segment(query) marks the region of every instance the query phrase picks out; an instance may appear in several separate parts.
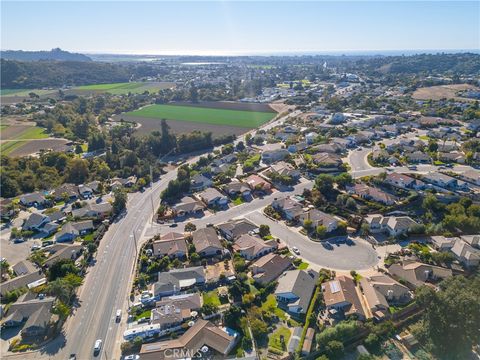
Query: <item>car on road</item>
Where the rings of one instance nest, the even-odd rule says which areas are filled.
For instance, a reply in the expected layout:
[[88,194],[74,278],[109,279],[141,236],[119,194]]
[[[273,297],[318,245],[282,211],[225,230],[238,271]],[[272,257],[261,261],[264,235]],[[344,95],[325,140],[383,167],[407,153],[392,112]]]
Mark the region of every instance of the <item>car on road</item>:
[[208,223],[207,222],[206,227],[213,227],[214,226],[213,223]]
[[95,342],[94,349],[94,356],[97,356],[100,352],[102,345],[102,341],[101,339],[97,339]]
[[122,310],[120,309],[119,308],[116,312],[116,316],[115,320],[116,322],[120,322],[121,318]]
[[15,238],[13,241],[13,243],[21,243],[25,242],[25,239],[23,238]]
[[417,170],[417,166],[415,165],[411,165],[407,167],[409,170]]
[[450,163],[449,163],[444,166],[447,168],[453,168],[454,165]]
[[298,248],[294,246],[293,248],[292,246],[292,250],[295,254],[299,255],[300,253],[299,249]]
[[364,148],[361,147],[357,148],[357,151],[362,151],[363,149]]
[[172,228],[174,227],[177,227],[179,225],[177,223],[173,223],[168,226]]
[[32,244],[31,251],[41,250],[39,249],[41,249],[41,245],[35,244],[33,246]]
[[69,359],[70,360],[76,360],[76,354],[70,354]]

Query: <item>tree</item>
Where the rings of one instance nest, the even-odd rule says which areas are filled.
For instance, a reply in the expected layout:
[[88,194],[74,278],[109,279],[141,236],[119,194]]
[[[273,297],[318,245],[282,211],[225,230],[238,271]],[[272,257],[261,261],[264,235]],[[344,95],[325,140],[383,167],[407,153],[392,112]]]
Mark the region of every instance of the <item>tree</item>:
[[218,306],[217,306],[213,304],[204,304],[201,309],[201,312],[205,315],[209,315],[214,314],[218,312]]
[[68,165],[67,171],[68,173],[67,177],[69,182],[76,184],[80,184],[85,182],[88,178],[89,174],[88,161],[81,159],[73,159]]
[[360,231],[361,236],[366,237],[370,234],[370,226],[369,224],[364,222],[361,226]]
[[329,342],[328,342],[325,348],[327,354],[329,358],[333,360],[342,358],[344,354],[344,348],[343,343],[339,341],[334,340]]
[[435,291],[428,287],[424,286],[417,289],[416,294],[417,304],[424,309],[423,316],[424,330],[433,346],[433,352],[439,359],[447,359],[458,360],[468,358],[473,346],[478,343],[480,336],[480,329],[478,325],[480,321],[480,275],[470,279],[460,276],[448,278],[439,284],[440,291]]
[[190,261],[193,263],[198,263],[196,262],[200,261],[200,257],[198,253],[194,252],[192,253],[191,253],[189,257],[190,257]]
[[316,227],[316,231],[317,237],[321,239],[325,237],[327,232],[327,230],[326,226],[322,225],[320,225]]
[[114,214],[118,215],[119,214],[126,208],[127,199],[128,199],[127,195],[125,191],[121,189],[116,189],[114,192],[114,201],[112,205]]
[[305,219],[303,223],[303,227],[307,230],[310,230],[311,229],[313,224],[312,220],[309,219]]
[[71,259],[60,259],[54,263],[49,267],[48,274],[48,279],[51,281],[56,280],[54,279],[65,277],[68,273],[74,274],[78,274],[79,270],[76,266],[74,261]]
[[190,222],[189,222],[185,224],[184,229],[187,232],[192,232],[196,230],[196,225]]
[[324,195],[326,195],[332,192],[333,188],[334,179],[333,176],[326,174],[320,174],[315,180],[315,187]]
[[262,224],[259,228],[259,233],[260,237],[264,238],[265,237],[269,235],[270,235],[270,229],[268,225]]
[[265,337],[268,333],[268,327],[266,323],[262,320],[259,318],[252,318],[254,319],[250,319],[250,324],[252,331],[253,337],[257,340],[259,340]]

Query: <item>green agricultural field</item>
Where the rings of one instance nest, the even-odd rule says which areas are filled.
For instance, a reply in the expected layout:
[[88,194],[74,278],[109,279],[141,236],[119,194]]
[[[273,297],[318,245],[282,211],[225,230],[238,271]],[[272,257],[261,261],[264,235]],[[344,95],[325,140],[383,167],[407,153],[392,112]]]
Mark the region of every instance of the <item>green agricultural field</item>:
[[158,92],[159,90],[171,87],[175,84],[171,83],[152,82],[127,82],[121,83],[100,84],[80,86],[74,88],[73,90],[80,91],[85,91],[106,92],[117,95],[131,93],[142,93],[146,91],[153,92]]
[[127,113],[128,116],[160,119],[195,122],[207,124],[232,126],[236,127],[253,128],[257,127],[271,120],[277,114],[269,112],[248,111],[219,109],[189,106],[167,105],[152,105],[141,109]]
[[21,96],[28,97],[30,93],[34,93],[40,96],[54,93],[57,90],[37,89],[0,89],[0,95],[3,96],[7,97],[12,96]]
[[35,139],[41,139],[49,137],[49,136],[45,131],[45,129],[37,127],[31,127],[21,133],[17,136],[16,136],[14,140]]
[[[17,135],[13,138],[8,139],[9,141],[2,142],[0,147],[2,155],[8,155],[15,150],[32,140],[47,138],[48,136],[44,129],[37,127],[30,127]],[[2,129],[4,129],[4,126],[7,127],[6,125],[2,125]]]
[[0,147],[0,151],[2,155],[8,155],[16,149],[27,143],[27,141],[9,141],[7,142],[1,143]]

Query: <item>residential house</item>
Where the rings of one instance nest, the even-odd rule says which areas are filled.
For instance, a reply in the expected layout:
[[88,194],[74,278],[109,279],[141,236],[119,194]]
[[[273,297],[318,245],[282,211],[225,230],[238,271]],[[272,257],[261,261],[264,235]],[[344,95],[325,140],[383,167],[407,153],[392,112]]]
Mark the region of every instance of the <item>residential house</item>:
[[333,280],[326,282],[322,284],[322,291],[326,309],[330,311],[333,315],[339,312],[344,317],[355,315],[360,319],[365,319],[365,313],[358,293],[355,284],[351,278],[343,275],[337,277]]
[[282,273],[289,269],[292,265],[292,261],[288,257],[279,255],[273,253],[269,253],[255,261],[251,266],[252,276],[255,281],[263,285],[265,285],[271,282],[276,280]]
[[262,152],[262,156],[261,157],[263,162],[266,163],[272,163],[277,161],[284,160],[289,154],[288,150],[286,149],[277,149],[275,150],[267,150]]
[[179,203],[175,204],[172,209],[178,217],[197,215],[202,214],[205,208],[205,204],[200,201],[196,200],[191,197],[186,196],[181,199]]
[[413,151],[415,152],[406,153],[405,156],[408,162],[411,163],[431,163],[432,161],[431,157],[426,153],[419,151]]
[[69,222],[64,225],[61,229],[55,236],[56,242],[65,242],[72,241],[79,236],[86,235],[94,230],[93,220],[85,220],[87,221],[73,222]]
[[140,360],[162,360],[166,359],[173,360],[177,359],[190,358],[204,348],[224,356],[228,354],[235,346],[239,338],[239,334],[231,329],[218,327],[207,321],[202,319],[198,319],[193,326],[188,329],[183,335],[176,339],[166,340],[158,342],[143,344],[140,351]]
[[233,245],[233,250],[239,253],[243,257],[248,260],[252,260],[272,252],[278,248],[278,243],[274,240],[269,240],[265,241],[257,236],[253,236],[249,234],[245,234],[236,239]]
[[294,153],[303,151],[307,149],[309,145],[305,142],[304,141],[302,142],[298,142],[294,144],[290,144],[288,147],[288,151],[291,153]]
[[281,176],[287,176],[293,179],[294,180],[298,180],[300,177],[300,172],[291,165],[290,164],[283,161],[281,161],[274,164],[272,164],[269,169],[270,174],[272,172],[276,173]]
[[439,251],[450,251],[458,238],[447,238],[443,236],[431,236],[429,239],[435,249]]
[[377,188],[371,187],[365,184],[356,184],[353,186],[347,187],[348,192],[352,194],[356,194],[358,196],[366,200],[371,200],[382,203],[386,205],[392,205],[398,200],[394,195],[389,194],[384,191]]
[[258,230],[258,226],[245,219],[240,219],[236,220],[231,220],[227,222],[217,225],[217,229],[218,229],[222,236],[224,236],[227,240],[232,241],[236,239],[245,234],[249,234]]
[[72,201],[78,199],[79,197],[78,187],[76,185],[72,184],[64,184],[54,189],[53,194],[55,200],[58,201],[62,200],[66,198],[70,201]]
[[12,266],[12,269],[16,276],[20,276],[32,273],[38,271],[35,265],[31,262],[27,260],[22,260]]
[[55,298],[51,297],[46,297],[48,298],[40,299],[36,298],[23,301],[23,298],[12,304],[7,311],[1,324],[6,327],[15,327],[22,326],[21,332],[21,336],[25,338],[34,337],[40,337],[48,333],[48,331],[52,322],[52,312],[51,312]]
[[461,153],[463,152],[439,152],[438,155],[438,160],[442,161],[447,163],[452,162],[463,164],[466,162],[465,154]]
[[35,193],[27,194],[20,196],[19,201],[20,204],[26,207],[40,207],[45,205],[48,204],[48,201],[43,194],[37,192]]
[[45,215],[38,213],[32,213],[24,222],[22,226],[22,230],[40,231],[42,227],[50,221],[49,217]]
[[41,232],[47,236],[49,236],[55,232],[56,232],[59,226],[60,225],[54,222],[48,222],[41,228]]
[[336,168],[340,167],[343,163],[340,156],[336,154],[325,152],[322,152],[314,154],[311,156],[313,163],[314,163],[319,166],[324,167],[332,168]]
[[314,132],[310,132],[305,135],[305,140],[308,145],[313,144],[318,136],[318,134]]
[[112,204],[108,202],[97,204],[88,204],[84,207],[72,210],[72,214],[73,218],[89,218],[104,219],[110,216],[113,210]]
[[83,251],[83,246],[80,244],[57,244],[57,245],[48,249],[51,254],[48,258],[44,263],[44,266],[49,267],[53,265],[56,262],[60,260],[69,259],[76,260],[80,255]]
[[311,148],[312,152],[317,153],[328,153],[337,154],[342,152],[342,148],[344,151],[345,149],[335,143],[326,143],[324,144],[320,144],[316,145]]
[[156,302],[155,307],[151,313],[151,324],[160,324],[160,330],[165,330],[174,328],[179,326],[187,320],[192,319],[192,312],[201,308],[202,304],[202,298],[197,292],[192,294],[187,294],[172,296],[164,298],[160,301]]
[[301,213],[298,218],[301,224],[305,224],[307,220],[311,221],[313,229],[319,226],[325,226],[328,233],[334,231],[338,228],[339,221],[334,217],[319,210],[315,209],[310,209]]
[[271,187],[270,183],[266,181],[266,180],[255,174],[252,174],[245,179],[244,182],[249,185],[249,186],[252,190],[253,191],[259,191],[266,192],[270,191]]
[[93,189],[88,186],[89,185],[82,184],[78,186],[78,192],[83,199],[87,199],[91,198],[94,194],[94,193]]
[[218,236],[214,228],[212,227],[208,227],[206,228],[198,229],[192,233],[192,242],[195,247],[197,253],[201,256],[206,257],[213,256],[222,255],[224,249]]
[[167,272],[159,272],[157,282],[153,286],[153,294],[156,299],[159,299],[164,297],[178,294],[181,292],[194,286],[202,286],[205,282],[205,272],[203,266],[197,266],[188,268],[174,269]]
[[187,254],[187,247],[184,235],[179,233],[171,232],[161,236],[160,240],[153,241],[153,255],[157,257],[162,257],[167,256],[171,258],[185,258]]
[[271,204],[274,209],[282,213],[285,218],[290,221],[297,221],[300,216],[304,211],[302,205],[296,201],[289,197],[286,198],[276,199]]
[[415,261],[405,261],[393,264],[388,269],[388,273],[401,282],[403,281],[408,285],[413,288],[423,285],[428,282],[443,280],[444,279],[452,276],[452,270],[444,268]]
[[400,174],[395,172],[387,174],[385,181],[386,183],[396,187],[404,189],[408,189],[421,190],[425,188],[425,183],[422,181],[411,177],[405,174]]
[[437,186],[449,189],[455,190],[460,188],[464,186],[464,183],[458,180],[457,179],[439,172],[431,172],[423,176],[424,180]]
[[24,275],[18,276],[7,281],[0,283],[0,294],[3,298],[8,292],[23,288],[29,288],[36,284],[40,282],[46,282],[46,279],[41,270],[36,270],[36,271]]
[[213,182],[202,174],[195,174],[191,179],[190,189],[195,192],[203,190],[208,188],[213,185]]
[[464,241],[466,242],[473,247],[478,248],[480,248],[480,234],[476,234],[478,235],[462,235],[460,238]]
[[218,189],[212,188],[208,188],[199,193],[198,196],[203,202],[207,204],[207,206],[213,207],[217,206],[222,207],[227,205],[228,203],[228,198],[217,190]]
[[411,217],[407,216],[391,216],[385,217],[379,214],[369,215],[365,218],[365,222],[369,225],[371,233],[385,232],[389,235],[395,237],[407,233],[413,226],[420,225],[414,221]]
[[457,260],[461,262],[464,266],[469,267],[474,267],[479,265],[480,261],[480,250],[474,248],[467,242],[461,239],[457,239],[451,249],[452,254],[453,253]]
[[246,184],[242,182],[236,181],[232,181],[224,186],[224,190],[228,195],[232,197],[241,196],[245,198],[247,198],[251,196],[251,191],[250,187]]
[[474,184],[478,186],[480,186],[480,172],[477,170],[472,169],[465,172],[460,175],[461,178],[466,181]]
[[367,277],[363,277],[360,281],[360,285],[371,313],[376,317],[384,317],[380,314],[375,314],[378,312],[388,314],[390,305],[402,305],[412,300],[412,294],[409,288],[401,284],[390,277],[383,274],[378,274]]
[[301,270],[291,270],[285,272],[278,280],[278,285],[275,294],[279,307],[283,308],[291,314],[305,314],[307,311],[316,286],[316,283],[318,279],[318,273],[312,270],[307,271]]

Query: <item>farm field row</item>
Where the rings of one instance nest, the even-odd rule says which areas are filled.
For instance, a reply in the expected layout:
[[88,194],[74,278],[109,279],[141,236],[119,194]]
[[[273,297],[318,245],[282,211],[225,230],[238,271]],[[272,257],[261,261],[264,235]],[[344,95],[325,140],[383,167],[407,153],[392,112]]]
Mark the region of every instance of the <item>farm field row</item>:
[[176,84],[168,82],[126,82],[124,83],[120,83],[100,84],[80,86],[73,88],[72,91],[80,92],[106,92],[118,95],[122,94],[135,93],[142,93],[146,91],[153,92],[157,92],[162,89],[172,88]]
[[255,128],[271,120],[277,114],[270,112],[236,110],[231,110],[212,108],[190,106],[168,105],[153,105],[131,112],[125,114],[128,116],[161,119],[192,122],[215,125],[221,125],[248,128]]
[[[39,140],[48,138],[48,134],[46,134],[44,129],[38,127],[18,126],[11,126],[5,125],[1,127],[2,133],[2,141],[0,146],[2,155],[12,155],[18,150],[24,147],[24,145],[34,142],[38,142]],[[42,141],[43,145],[47,145],[45,141]],[[14,131],[9,132],[9,128]]]

